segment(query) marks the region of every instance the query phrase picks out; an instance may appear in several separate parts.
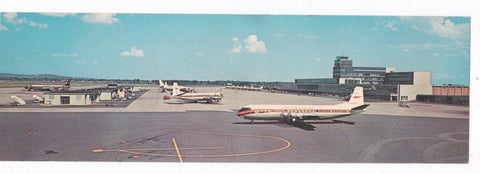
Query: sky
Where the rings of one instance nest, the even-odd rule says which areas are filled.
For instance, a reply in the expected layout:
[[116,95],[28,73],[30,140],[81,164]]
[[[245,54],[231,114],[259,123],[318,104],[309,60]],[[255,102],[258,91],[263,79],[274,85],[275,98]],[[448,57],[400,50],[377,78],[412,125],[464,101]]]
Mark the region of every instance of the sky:
[[181,14],[95,13],[27,13],[3,12],[0,17],[0,72],[22,74],[54,74],[67,76],[116,79],[151,79],[270,81],[282,81],[291,82],[300,78],[331,78],[333,64],[336,56],[349,56],[353,61],[353,66],[382,67],[395,67],[397,72],[432,72],[432,85],[453,84],[468,85],[470,68],[470,17],[453,17],[431,16],[427,17],[403,16],[346,16],[324,15],[243,15]]

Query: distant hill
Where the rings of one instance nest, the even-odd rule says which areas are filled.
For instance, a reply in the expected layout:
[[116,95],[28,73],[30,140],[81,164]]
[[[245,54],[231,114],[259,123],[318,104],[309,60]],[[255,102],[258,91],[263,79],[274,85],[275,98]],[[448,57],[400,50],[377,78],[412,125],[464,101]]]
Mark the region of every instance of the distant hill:
[[86,79],[84,78],[67,76],[63,76],[52,74],[34,74],[28,75],[20,74],[4,73],[0,73],[0,79],[8,80],[13,79],[30,79],[34,80],[47,79],[69,79]]
[[[22,74],[4,73],[0,73],[0,80],[28,81],[46,81],[53,80],[57,81],[60,80],[71,79],[75,81],[83,80],[102,81],[107,81],[115,83],[124,84],[159,84],[158,79],[149,80],[131,79],[102,79],[79,77],[64,76],[52,74],[34,74],[28,75]],[[249,86],[253,84],[256,86],[262,86],[265,88],[282,88],[287,89],[296,88],[295,83],[291,82],[261,82],[245,81],[223,80],[210,81],[184,80],[163,80],[169,84],[173,84],[173,82],[177,82],[180,84],[190,86],[224,86],[228,83],[238,86]]]

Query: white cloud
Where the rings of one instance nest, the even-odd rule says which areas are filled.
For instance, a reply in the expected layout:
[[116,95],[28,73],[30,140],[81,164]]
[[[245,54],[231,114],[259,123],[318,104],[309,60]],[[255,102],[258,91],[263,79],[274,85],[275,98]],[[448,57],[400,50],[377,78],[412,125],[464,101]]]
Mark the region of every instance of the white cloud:
[[418,31],[420,31],[419,27],[418,27],[415,25],[413,25],[412,28]]
[[16,24],[24,24],[22,23],[27,22],[26,18],[19,18],[21,19],[17,19]]
[[322,59],[320,58],[316,58],[315,60],[320,62]]
[[35,21],[30,21],[29,25],[32,26],[37,27],[41,29],[45,29],[50,27],[49,26],[48,24],[44,24],[33,22]]
[[15,18],[17,17],[17,13],[4,13],[5,22],[14,23],[16,22]]
[[[30,26],[37,27],[41,29],[44,29],[49,28],[49,25],[47,24],[38,23],[34,21],[30,20],[28,23],[28,20],[24,17],[19,19],[17,13],[6,13],[2,16],[4,17],[6,22],[15,24],[16,25],[27,24]],[[15,27],[16,31],[19,31],[24,28],[21,26],[17,26]]]
[[201,53],[196,53],[197,56],[203,56],[205,54]]
[[438,55],[439,57],[439,53],[435,53],[437,52],[433,53],[433,56],[437,57]]
[[80,64],[85,64],[87,62],[84,60],[77,60],[77,63]]
[[251,35],[246,39],[245,40],[244,39],[245,49],[252,53],[266,53],[266,49],[265,45],[266,45],[263,41],[259,41],[256,35]]
[[64,17],[70,15],[70,16],[74,16],[77,14],[75,13],[39,13],[46,16],[60,17]]
[[5,18],[5,22],[10,23],[12,23],[16,25],[19,24],[23,24],[21,23],[27,22],[27,20],[24,16],[24,18],[17,18],[17,13],[4,13],[3,17]]
[[401,44],[399,45],[391,45],[388,47],[395,48],[400,48],[404,50],[406,49],[411,50],[427,50],[437,48],[446,48],[449,46],[442,44]]
[[273,36],[278,37],[284,37],[286,35],[284,34],[273,34]]
[[106,24],[110,24],[118,22],[119,20],[118,18],[114,18],[113,16],[117,15],[113,13],[93,13],[89,14],[86,14],[80,18],[87,23],[95,23]]
[[242,44],[237,37],[233,38],[232,41],[234,42],[233,47],[235,47],[227,52],[234,53],[248,52],[253,53],[266,53],[266,49],[265,45],[267,45],[262,41],[258,40],[257,36],[255,35],[251,35],[245,39]]
[[316,36],[304,34],[298,34],[297,36],[309,39],[313,39],[318,38]]
[[143,50],[139,49],[135,48],[137,47],[132,47],[130,51],[121,52],[120,55],[123,56],[130,56],[139,57],[143,57],[145,56]]
[[9,29],[5,26],[1,24],[0,25],[0,31],[8,31]]
[[410,52],[410,49],[403,49],[403,52]]
[[93,65],[97,65],[98,63],[98,61],[93,61],[92,63]]
[[236,37],[231,40],[234,42],[233,46],[234,48],[230,50],[229,51],[229,52],[234,53],[240,53],[242,48],[242,45],[240,43],[238,38]]
[[387,28],[389,28],[393,31],[395,31],[399,28],[397,27],[393,26],[397,24],[397,23],[394,19],[393,21],[389,21],[387,25],[384,26]]
[[448,19],[443,18],[439,18],[435,20],[432,20],[430,23],[432,27],[431,32],[441,37],[456,39],[465,38],[469,36],[470,24],[465,23],[456,25],[451,21]]
[[466,23],[454,24],[451,20],[444,17],[400,17],[401,21],[406,23],[412,25],[412,28],[418,31],[427,33],[428,34],[434,34],[440,37],[454,39],[468,39],[470,35],[470,23]]
[[80,54],[76,53],[67,54],[63,53],[56,53],[54,54],[53,55],[53,56],[58,57],[76,57]]

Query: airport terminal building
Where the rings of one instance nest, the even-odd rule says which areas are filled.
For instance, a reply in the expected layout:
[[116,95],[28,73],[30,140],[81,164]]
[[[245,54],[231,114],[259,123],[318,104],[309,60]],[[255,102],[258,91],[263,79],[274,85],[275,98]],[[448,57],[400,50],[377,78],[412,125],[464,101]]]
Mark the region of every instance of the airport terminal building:
[[417,95],[432,95],[431,72],[395,72],[395,68],[391,67],[357,67],[353,66],[353,61],[346,56],[337,56],[334,62],[333,73],[333,78],[322,78],[300,79],[295,79],[295,83],[299,91],[312,93],[329,94],[336,94],[340,95],[348,93],[356,86],[360,85],[364,87],[366,96],[379,99],[393,101],[411,101],[416,100]]
[[384,83],[386,73],[395,72],[395,68],[383,67],[353,67],[353,61],[348,59],[348,56],[337,56],[334,62],[333,73],[333,77],[337,82],[339,84],[361,84],[380,85]]

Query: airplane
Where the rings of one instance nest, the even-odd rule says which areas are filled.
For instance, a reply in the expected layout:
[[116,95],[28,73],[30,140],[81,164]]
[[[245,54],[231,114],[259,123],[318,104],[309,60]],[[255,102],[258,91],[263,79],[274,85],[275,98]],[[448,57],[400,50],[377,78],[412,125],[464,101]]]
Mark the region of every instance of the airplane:
[[252,86],[248,88],[247,89],[247,90],[256,91],[261,91],[263,88],[263,86],[257,87]]
[[360,113],[366,110],[369,105],[364,103],[363,87],[358,86],[353,90],[352,96],[348,102],[342,103],[335,105],[248,105],[243,107],[237,112],[236,115],[245,119],[251,120],[251,124],[254,124],[254,120],[284,120],[289,124],[293,124],[298,122],[302,122],[305,120],[323,120],[334,119],[349,116]]
[[[173,89],[173,86],[170,86],[166,83],[168,82],[163,82],[163,81],[159,79],[159,86],[160,84],[159,88],[163,91],[161,92],[170,91],[174,90]],[[190,92],[194,91],[194,88],[190,87],[180,86],[178,86],[181,92],[182,91]]]
[[68,90],[69,87],[70,89],[70,80],[71,82],[70,78],[69,81],[68,79],[64,85],[53,85],[35,84],[31,84],[24,87],[27,91],[53,91]]
[[219,102],[223,97],[223,94],[217,92],[215,93],[193,93],[181,92],[179,87],[177,83],[175,81],[173,84],[173,89],[172,94],[174,98],[183,100],[195,102],[202,101],[207,101],[207,103]]
[[237,86],[233,85],[230,83],[229,83],[224,87],[227,89],[234,89],[243,90],[256,91],[260,91],[264,88],[262,87],[264,86],[256,87],[252,84],[251,83],[250,87],[245,86],[247,85],[241,86]]
[[235,85],[234,85],[231,83],[226,83],[228,84],[224,87],[227,89],[235,89]]

